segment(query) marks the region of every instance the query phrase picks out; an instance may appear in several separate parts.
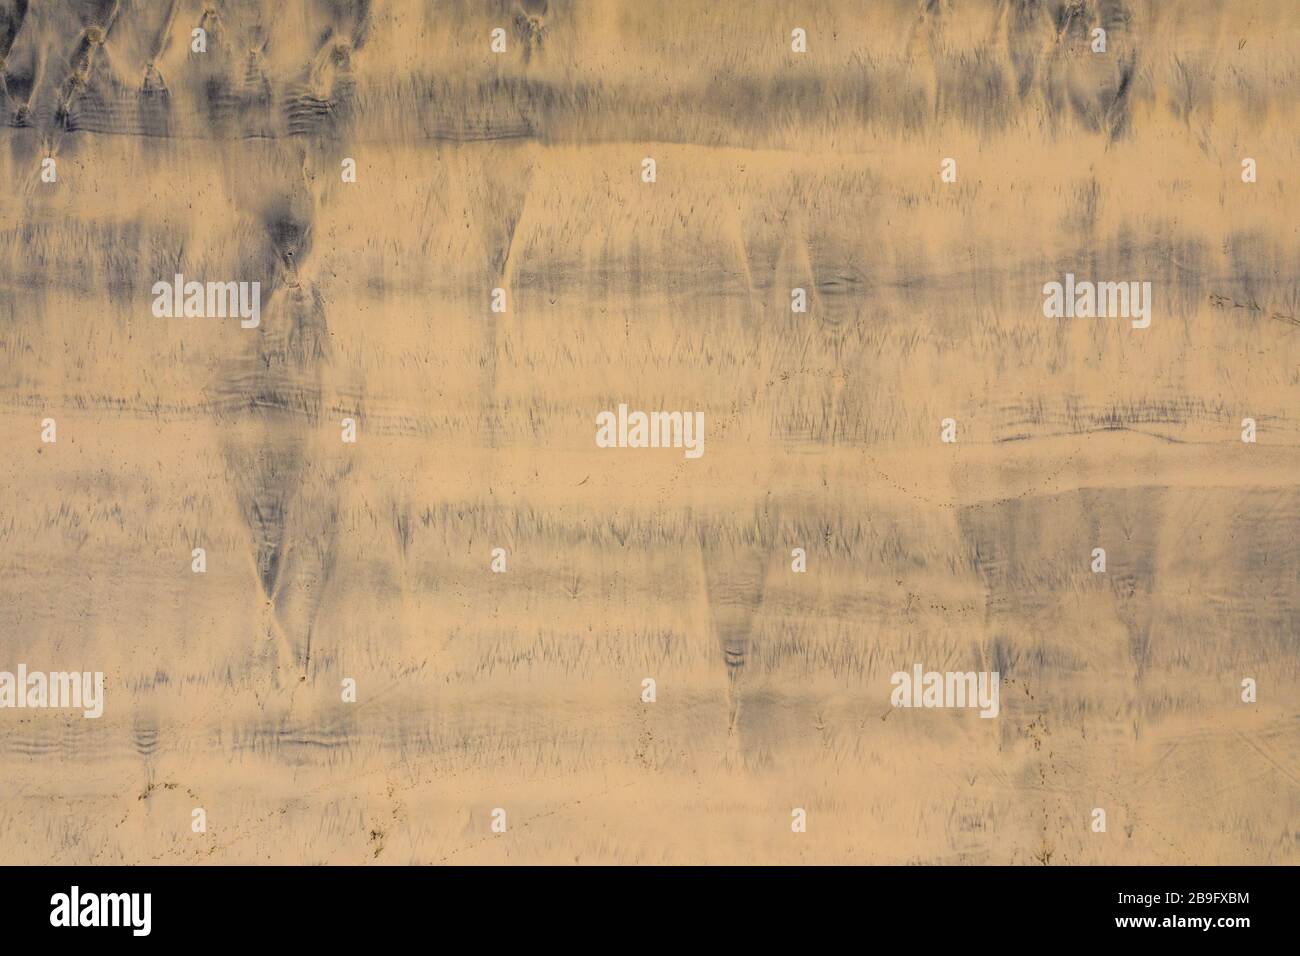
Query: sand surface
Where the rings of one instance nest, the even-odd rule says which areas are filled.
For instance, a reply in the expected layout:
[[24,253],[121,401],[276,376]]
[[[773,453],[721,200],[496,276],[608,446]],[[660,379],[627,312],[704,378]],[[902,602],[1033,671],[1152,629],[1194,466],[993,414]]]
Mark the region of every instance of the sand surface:
[[[1297,864],[1300,812],[1300,6],[1292,0],[876,0],[670,0],[262,0],[0,3],[0,670],[103,671],[104,714],[0,708],[0,863],[559,863]],[[1000,674],[1001,712],[892,708],[890,675],[913,667]],[[705,451],[596,447],[595,418],[616,407],[704,412]],[[1065,277],[1152,283],[1152,321],[1044,317],[1043,284]],[[153,285],[185,279],[259,282],[261,321],[154,317]]]

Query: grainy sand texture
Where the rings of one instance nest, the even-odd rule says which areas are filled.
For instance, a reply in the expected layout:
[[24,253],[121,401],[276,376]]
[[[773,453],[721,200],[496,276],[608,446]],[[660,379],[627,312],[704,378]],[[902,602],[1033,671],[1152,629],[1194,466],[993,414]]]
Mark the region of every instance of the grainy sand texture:
[[[0,0],[0,673],[0,863],[724,864],[1296,864],[1300,859],[1300,7],[1294,0],[448,0]],[[602,447],[597,417],[620,409],[703,418],[703,446]],[[1147,285],[1149,317],[1046,315],[1049,282]],[[897,706],[895,673],[992,676],[999,706]],[[18,679],[26,672],[103,674],[102,716],[91,717]]]

